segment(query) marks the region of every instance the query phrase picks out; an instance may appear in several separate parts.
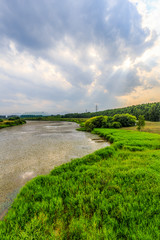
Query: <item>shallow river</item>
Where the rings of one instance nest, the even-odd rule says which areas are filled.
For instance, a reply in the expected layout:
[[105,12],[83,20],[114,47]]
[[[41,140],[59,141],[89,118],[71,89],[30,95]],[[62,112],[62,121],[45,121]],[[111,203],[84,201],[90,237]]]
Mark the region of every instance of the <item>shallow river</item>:
[[0,217],[1,219],[12,202],[21,187],[29,180],[38,175],[49,173],[54,167],[67,162],[74,158],[83,156],[108,145],[108,143],[103,141],[97,136],[89,133],[76,131],[77,125],[76,123],[62,122],[34,122],[28,121],[25,125],[8,128],[0,130]]

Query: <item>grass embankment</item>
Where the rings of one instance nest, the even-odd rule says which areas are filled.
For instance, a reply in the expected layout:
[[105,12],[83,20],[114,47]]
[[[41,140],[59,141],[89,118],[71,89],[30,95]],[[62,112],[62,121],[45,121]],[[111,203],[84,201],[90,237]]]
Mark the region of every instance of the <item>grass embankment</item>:
[[0,121],[0,129],[13,126],[21,125],[25,123],[26,123],[26,121],[22,119],[19,119],[15,120],[6,120]]
[[95,129],[95,132],[106,138],[114,144],[110,147],[104,148],[82,158],[73,160],[68,163],[54,169],[49,175],[37,177],[24,186],[14,202],[6,217],[0,224],[0,239],[20,239],[18,240],[27,239],[81,239],[102,240],[132,239],[155,240],[160,239],[160,210],[159,206],[160,194],[160,136],[156,134],[110,129]]

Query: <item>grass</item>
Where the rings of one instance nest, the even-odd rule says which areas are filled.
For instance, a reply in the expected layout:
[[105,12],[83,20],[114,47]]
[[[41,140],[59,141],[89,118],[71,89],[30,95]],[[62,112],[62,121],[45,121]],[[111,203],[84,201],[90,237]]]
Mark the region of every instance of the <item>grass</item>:
[[157,134],[152,134],[145,132],[140,132],[136,131],[128,130],[106,129],[96,129],[93,131],[106,139],[111,142],[114,142],[114,146],[119,148],[128,149],[132,151],[142,151],[148,149],[160,149],[160,136]]
[[6,217],[0,223],[0,239],[4,240],[19,239],[68,239],[115,240],[119,239],[148,240],[160,239],[160,210],[159,206],[160,192],[160,135],[142,132],[138,132],[112,129],[95,129],[94,132],[107,139],[113,143],[111,147],[104,148],[82,158],[73,160],[67,163],[53,169],[49,175],[36,177],[24,186],[14,202]]
[[[147,132],[160,134],[160,122],[155,122],[145,121],[145,125],[143,129],[142,127],[142,131]],[[122,129],[135,130],[136,130],[136,126],[133,127],[125,128]]]

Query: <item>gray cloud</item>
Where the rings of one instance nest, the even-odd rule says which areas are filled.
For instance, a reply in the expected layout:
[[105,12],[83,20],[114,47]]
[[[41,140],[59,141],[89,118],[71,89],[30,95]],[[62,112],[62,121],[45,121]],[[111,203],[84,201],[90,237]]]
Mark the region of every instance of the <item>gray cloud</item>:
[[117,96],[122,96],[131,92],[136,88],[134,87],[140,86],[141,84],[137,75],[137,73],[135,69],[131,69],[133,70],[118,70],[110,77],[108,82],[106,85],[106,86],[110,93]]
[[85,44],[95,43],[107,47],[107,45],[114,47],[115,51],[119,49],[119,37],[124,41],[125,46],[134,47],[133,51],[137,50],[141,51],[140,47],[146,47],[145,40],[149,33],[149,29],[142,29],[141,24],[141,17],[134,6],[126,0],[121,0],[115,1],[115,5],[111,8],[109,1],[101,0],[100,1],[94,0],[76,2],[69,0],[55,1],[57,0],[47,1],[42,0],[34,1],[30,0],[26,1],[12,0],[8,0],[7,2],[1,2],[1,35],[8,37],[13,39],[24,47],[35,49],[47,48],[58,41],[62,39],[67,35],[71,36],[77,44],[77,46]]
[[[39,59],[43,59],[47,63],[54,66],[60,74],[71,86],[69,89],[61,88],[59,84],[52,86],[47,85],[45,81],[41,78],[41,72],[39,75],[40,81],[33,79],[35,77],[24,75],[17,70],[17,74],[8,71],[1,66],[0,73],[7,76],[4,81],[1,77],[1,100],[6,97],[16,100],[16,94],[23,94],[29,99],[41,99],[56,102],[60,102],[63,106],[63,101],[67,101],[69,107],[72,103],[85,102],[79,105],[77,110],[81,111],[85,108],[89,108],[97,102],[104,108],[110,106],[119,106],[115,96],[121,96],[132,92],[140,83],[136,68],[131,69],[127,72],[121,69],[113,73],[113,66],[122,64],[127,57],[134,59],[139,56],[148,48],[153,45],[156,38],[155,33],[147,43],[146,39],[151,33],[149,29],[142,29],[142,19],[135,6],[127,0],[116,0],[112,1],[106,0],[83,0],[79,1],[67,0],[39,0],[31,1],[9,0],[0,2],[0,32],[1,38],[0,47],[2,56],[7,54],[8,60],[12,64],[13,59],[10,59],[10,41],[14,42],[19,55],[26,53],[34,58],[34,61],[32,70],[37,72],[35,65]],[[94,88],[92,94],[88,94],[88,87]],[[70,111],[74,110],[76,107],[70,107]],[[96,50],[92,54],[90,48]],[[97,85],[92,86],[95,79]],[[102,91],[107,89],[108,93]]]

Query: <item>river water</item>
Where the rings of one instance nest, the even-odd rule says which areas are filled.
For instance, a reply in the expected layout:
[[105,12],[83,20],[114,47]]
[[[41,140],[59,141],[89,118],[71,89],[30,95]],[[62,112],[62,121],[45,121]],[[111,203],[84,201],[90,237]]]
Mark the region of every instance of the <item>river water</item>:
[[0,218],[2,218],[5,213],[22,186],[28,181],[37,175],[48,174],[54,167],[67,162],[74,158],[81,157],[94,151],[101,148],[105,147],[109,144],[103,141],[96,135],[84,132],[76,131],[78,127],[77,123],[64,122],[38,122],[28,121],[27,124],[19,126],[7,128],[0,130]]

